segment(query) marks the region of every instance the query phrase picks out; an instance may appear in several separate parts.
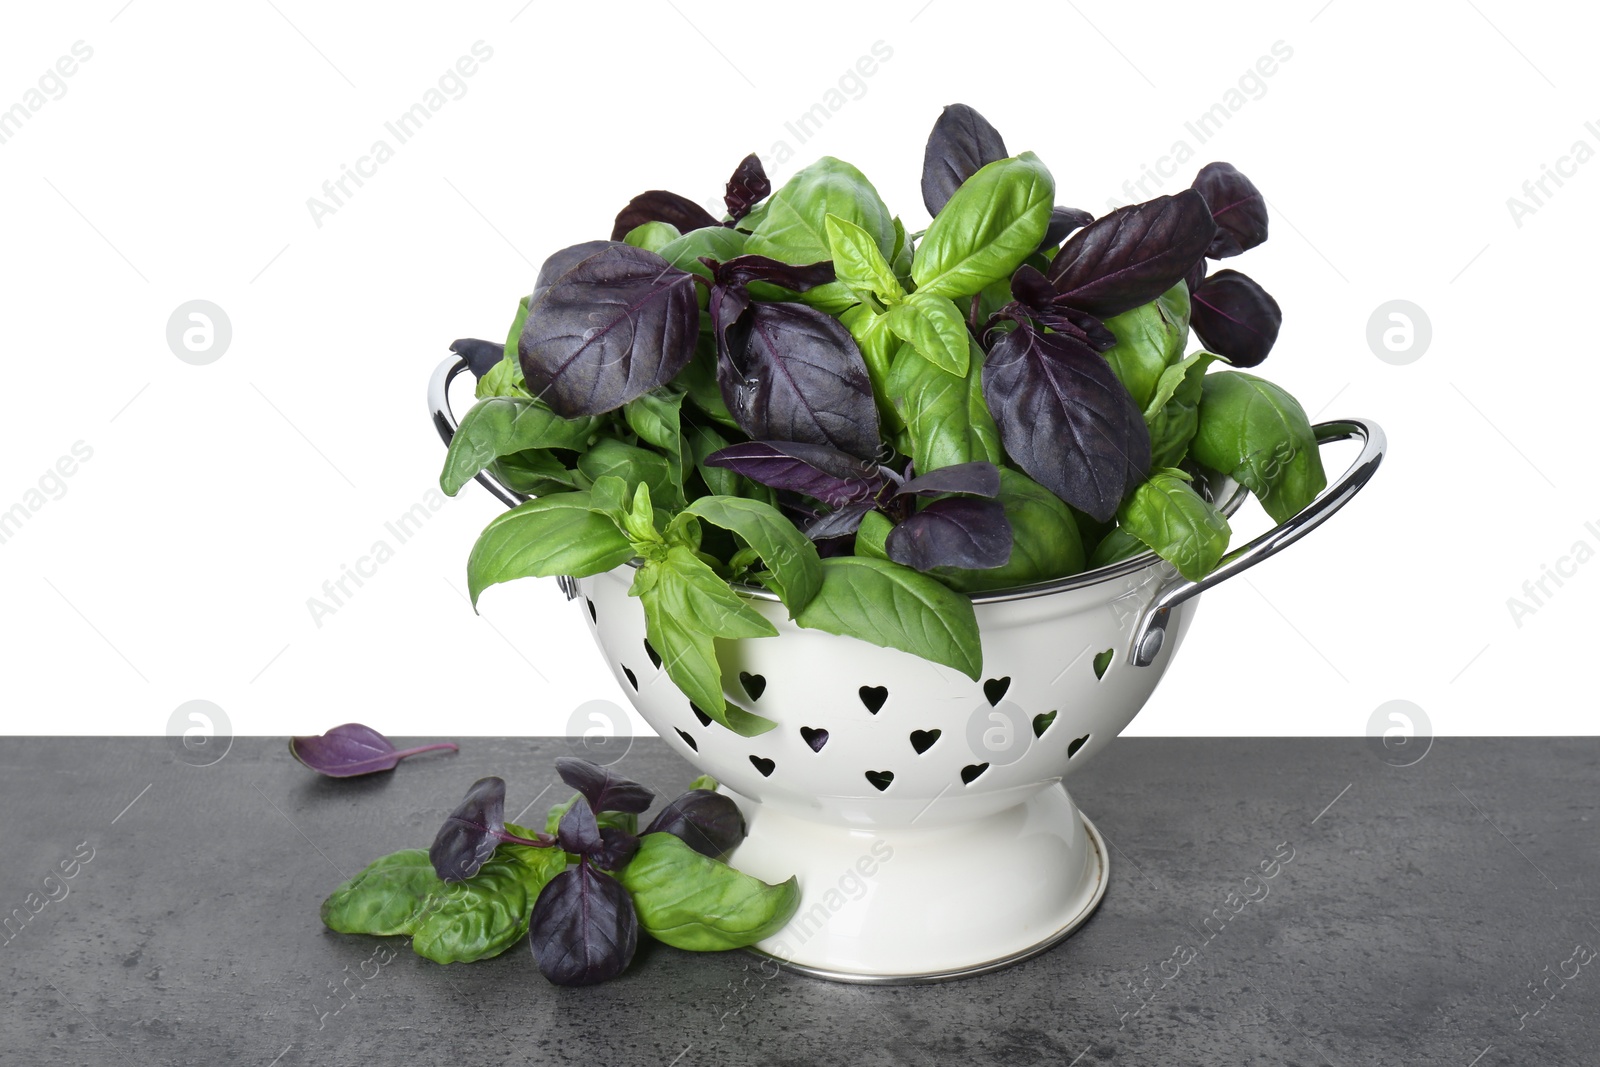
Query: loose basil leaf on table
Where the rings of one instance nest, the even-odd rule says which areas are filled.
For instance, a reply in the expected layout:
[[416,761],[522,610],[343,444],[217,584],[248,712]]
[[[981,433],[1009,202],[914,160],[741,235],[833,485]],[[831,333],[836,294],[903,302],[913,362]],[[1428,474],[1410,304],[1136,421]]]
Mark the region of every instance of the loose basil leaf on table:
[[443,742],[399,750],[384,735],[373,729],[357,722],[336,726],[322,735],[290,737],[289,742],[290,753],[301,763],[322,774],[332,777],[352,777],[394,769],[403,758],[426,752],[441,750],[458,751],[455,743]]
[[625,244],[612,244],[579,261],[548,287],[531,305],[519,344],[519,356],[528,390],[566,418],[605,413],[672,379],[692,357],[699,327],[699,312],[693,274],[674,268],[658,254]]
[[468,560],[468,591],[474,606],[484,588],[518,578],[562,576],[584,577],[613,569],[631,560],[635,550],[611,519],[589,512],[589,494],[583,491],[543,497],[520,505],[493,518],[474,545]]
[[983,367],[983,390],[1009,456],[1024,472],[1069,503],[1100,521],[1109,521],[1127,490],[1142,480],[1149,467],[1150,437],[1140,412],[1105,360],[1085,345],[1061,333],[1043,334],[1025,322],[996,341]]
[[654,793],[644,786],[618,775],[609,768],[576,757],[561,757],[556,760],[557,773],[567,785],[577,790],[586,800],[594,812],[622,812],[636,815],[645,811],[653,800]]
[[693,788],[668,804],[652,821],[644,832],[643,838],[655,833],[670,834],[679,838],[695,851],[712,858],[719,858],[743,840],[747,831],[746,822],[737,805],[728,797],[715,792],[713,788]]
[[1276,341],[1282,321],[1280,306],[1262,287],[1247,275],[1228,269],[1209,275],[1193,294],[1193,328],[1204,345],[1225,357],[1235,366],[1253,367],[1265,360]]
[[1204,375],[1198,428],[1190,447],[1191,456],[1204,466],[1229,475],[1252,492],[1275,522],[1282,523],[1307,506],[1327,485],[1316,437],[1301,405],[1280,386],[1237,370]]
[[437,876],[426,849],[414,848],[392,853],[376,860],[334,890],[321,906],[321,919],[328,928],[337,932],[378,935],[409,934],[429,901],[444,893],[447,887]]
[[1217,228],[1202,196],[1193,189],[1116,210],[1078,231],[1063,245],[1046,274],[1063,298],[1075,307],[1105,319],[1151,301],[1182,280],[1196,261],[1202,258]]
[[533,848],[522,845],[503,845],[470,880],[449,884],[423,911],[411,932],[413,952],[437,963],[469,962],[498,955],[516,943],[528,929],[528,914],[542,887],[566,865],[567,855],[558,848]]
[[637,854],[620,876],[636,907],[639,923],[652,937],[678,948],[693,951],[714,951],[747,947],[777,932],[795,914],[800,895],[796,878],[771,886],[702,854],[671,833],[646,833]]
[[462,419],[450,442],[440,480],[442,491],[452,496],[498,458],[533,449],[555,448],[583,450],[601,426],[601,420],[593,417],[563,418],[542,402],[531,398],[500,396],[480,400]]
[[631,896],[615,878],[594,869],[587,863],[582,863],[555,876],[541,891],[533,907],[529,929],[530,946],[542,974],[554,984],[579,987],[605,981],[620,975],[632,960],[637,946],[639,924]]
[[998,279],[1009,277],[1038,247],[1048,228],[1053,205],[1054,181],[1049,171],[1033,152],[1024,152],[1020,156],[988,163],[960,186],[936,215],[914,253],[912,274],[919,294],[959,297],[973,295]]
[[1173,468],[1153,471],[1149,479],[1135,489],[1118,511],[1119,529],[1136,538],[1174,566],[1186,579],[1197,580],[1214,569],[1226,550],[1231,532],[1226,518],[1190,485],[1188,475]]
[[978,112],[966,104],[954,104],[944,108],[931,131],[925,148],[921,182],[922,199],[930,217],[936,217],[961,185],[984,166],[1009,156],[1001,134]]
[[491,776],[477,780],[441,826],[428,853],[436,873],[444,882],[460,882],[475,876],[501,843],[516,843],[536,847],[550,847],[554,842],[544,835],[533,838],[508,831],[504,817],[506,785],[502,778]]
[[894,648],[951,667],[976,680],[980,677],[982,662],[981,643],[972,602],[935,579],[893,562],[862,557],[841,556],[822,560],[824,578],[821,590],[796,619],[799,625]]

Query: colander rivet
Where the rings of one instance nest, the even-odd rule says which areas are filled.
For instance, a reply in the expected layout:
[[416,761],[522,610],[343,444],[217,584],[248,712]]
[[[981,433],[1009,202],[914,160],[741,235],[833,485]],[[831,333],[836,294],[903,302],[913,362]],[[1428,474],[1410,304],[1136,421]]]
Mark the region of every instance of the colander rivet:
[[1163,645],[1165,633],[1163,629],[1152,629],[1141,641],[1140,656],[1141,662],[1148,663],[1153,661]]

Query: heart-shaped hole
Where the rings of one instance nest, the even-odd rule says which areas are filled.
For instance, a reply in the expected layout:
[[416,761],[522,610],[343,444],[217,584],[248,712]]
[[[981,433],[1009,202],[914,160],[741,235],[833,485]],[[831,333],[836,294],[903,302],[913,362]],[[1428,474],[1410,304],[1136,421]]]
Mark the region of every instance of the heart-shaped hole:
[[590,614],[592,622],[597,623],[597,612],[593,601],[589,598],[585,598],[589,614]]
[[941,730],[937,729],[913,731],[910,736],[910,742],[915,752],[920,755],[926,752],[941,737]]
[[863,704],[871,714],[875,714],[882,708],[888,698],[888,691],[886,686],[862,686],[859,690],[859,696]]
[[661,665],[661,658],[649,641],[645,638],[643,645],[649,659],[654,667],[659,669]]
[[866,771],[865,776],[874,787],[880,791],[886,790],[895,778],[892,771]]
[[1087,734],[1075,739],[1069,744],[1067,754],[1069,759],[1076,755],[1077,753],[1090,738],[1091,735]]
[[829,740],[829,732],[825,729],[817,728],[801,727],[800,732],[804,741],[816,752],[820,752]]
[[1035,716],[1032,721],[1032,726],[1036,737],[1042,737],[1056,719],[1058,711],[1052,711]]
[[1114,650],[1108,648],[1094,657],[1093,664],[1095,673],[1098,679],[1103,679],[1104,676],[1113,659]]
[[754,766],[764,777],[770,777],[775,767],[774,761],[753,755],[748,758]]
[[690,707],[691,710],[702,726],[709,727],[713,721],[711,717],[701,710],[698,706],[691,702]]
[[983,764],[969,765],[964,767],[960,773],[963,783],[969,785],[985,772],[989,766],[988,762]]
[[988,701],[993,706],[997,706],[1004,697],[1012,680],[1008,676],[996,679],[989,679],[983,683],[983,690]]
[[761,675],[741,671],[738,676],[742,687],[752,701],[759,700],[766,687],[766,679]]
[[680,729],[675,728],[677,733],[686,745],[695,751],[699,749],[697,743],[691,735]]
[[639,687],[637,679],[634,673],[625,664],[621,669],[627,680],[635,691],[638,691]]

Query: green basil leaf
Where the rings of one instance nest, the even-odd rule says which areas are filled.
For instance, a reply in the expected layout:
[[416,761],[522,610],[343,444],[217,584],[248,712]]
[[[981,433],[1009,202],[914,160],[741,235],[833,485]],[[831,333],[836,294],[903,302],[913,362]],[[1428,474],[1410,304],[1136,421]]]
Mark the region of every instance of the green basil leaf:
[[1097,568],[1137,556],[1149,550],[1145,544],[1122,527],[1117,526],[1108,531],[1097,546],[1089,561],[1089,568]]
[[1106,320],[1105,324],[1119,342],[1103,354],[1132,397],[1137,407],[1144,410],[1150,405],[1164,371],[1182,361],[1189,334],[1187,284],[1181,281],[1157,299]]
[[982,661],[981,642],[972,602],[934,578],[892,562],[862,557],[845,556],[823,559],[824,581],[818,594],[796,619],[799,625],[859,639],[883,647],[892,647],[956,669],[976,680],[980,676]]
[[935,367],[959,377],[966,377],[970,364],[970,334],[961,312],[949,298],[919,291],[888,310],[886,317],[889,328]]
[[687,625],[710,636],[732,639],[777,636],[776,628],[735,591],[691,550],[679,544],[668,548],[664,562],[645,564],[660,571],[653,591],[661,611],[672,613]]
[[972,461],[1004,462],[998,431],[983,396],[981,378],[984,352],[969,334],[969,365],[964,377],[935,367],[910,348],[902,348],[895,358],[886,386],[893,407],[904,423],[911,446],[910,452],[918,473]]
[[646,616],[648,640],[662,658],[662,665],[671,680],[705,714],[741,736],[749,737],[758,735],[776,727],[776,722],[750,713],[727,702],[722,690],[720,665],[716,657],[713,638],[686,625],[684,620],[665,608],[654,587],[639,594]]
[[732,429],[739,429],[738,424],[727,407],[717,380],[717,355],[715,339],[706,323],[710,317],[702,313],[702,329],[697,340],[695,353],[689,363],[673,382],[685,389],[688,399],[703,413],[722,425]]
[[1001,466],[999,501],[1011,526],[1013,535],[1012,553],[1007,563],[997,568],[968,570],[942,567],[934,572],[953,588],[963,592],[1012,588],[1076,574],[1085,568],[1085,555],[1077,524],[1070,509],[1053,493],[1019,472]]
[[738,474],[724,467],[707,465],[705,461],[711,454],[727,446],[730,442],[713,428],[692,424],[685,433],[698,472],[713,495],[742,497],[771,504],[775,503],[776,495],[772,489]]
[[896,215],[892,221],[894,232],[894,246],[889,258],[892,269],[898,279],[910,279],[913,262],[912,244],[902,220]]
[[647,484],[653,498],[670,508],[681,506],[683,500],[682,483],[674,481],[672,468],[667,458],[656,452],[628,444],[613,438],[601,437],[578,460],[578,470],[592,481],[608,475],[620,476],[629,486],[630,494],[640,484]]
[[1209,365],[1222,358],[1204,351],[1198,352],[1164,370],[1144,414],[1152,445],[1152,469],[1177,466],[1187,453],[1191,442],[1198,428],[1198,410],[1203,388],[1203,378]]
[[1010,275],[1039,245],[1047,230],[1054,202],[1055,183],[1049,171],[1032,152],[987,164],[966,180],[934,218],[915,253],[912,273],[918,292],[953,297],[969,296]]
[[524,381],[518,354],[518,342],[528,314],[529,298],[523,297],[508,333],[502,360],[493,367],[477,382],[475,394],[478,399],[500,396],[530,397]]
[[683,441],[681,431],[681,408],[684,398],[684,393],[657,390],[642,395],[624,405],[624,418],[628,425],[642,440],[664,454],[668,465],[668,481],[679,490],[679,499],[683,497],[684,472]]
[[1194,490],[1183,471],[1167,468],[1157,470],[1124,501],[1118,511],[1119,528],[1132,535],[1176,567],[1182,576],[1196,582],[1214,568],[1226,550],[1231,532],[1226,517]]
[[888,560],[886,545],[887,536],[893,528],[893,522],[880,512],[873,509],[865,515],[855,535],[854,554],[858,556],[883,560]]
[[660,221],[651,221],[636,227],[625,235],[624,243],[658,253],[681,236],[677,227],[669,223]]
[[336,888],[322,904],[321,919],[328,928],[340,933],[380,935],[409,934],[430,900],[445,890],[446,884],[437,877],[426,849],[406,849],[382,857]]
[[1166,367],[1157,380],[1153,393],[1144,407],[1144,415],[1148,424],[1182,389],[1186,396],[1197,404],[1200,398],[1202,384],[1199,380],[1211,363],[1218,361],[1221,357],[1209,352],[1199,351]]
[[531,449],[499,457],[488,464],[487,470],[506,487],[527,497],[539,497],[583,488],[586,480],[547,450]]
[[644,835],[638,851],[619,878],[632,896],[641,927],[659,941],[687,951],[716,951],[746,947],[778,932],[797,910],[800,896],[797,879],[792,878],[778,885],[769,885],[696,851],[675,835],[659,832]]
[[830,213],[825,220],[825,229],[837,279],[863,298],[875,296],[884,303],[892,304],[905,297],[905,292],[894,274],[889,261],[880,250],[873,236],[851,221]]
[[539,400],[501,396],[482,399],[463,417],[449,445],[439,484],[446,494],[453,496],[495,459],[532,449],[555,448],[583,450],[603,421],[595,417],[564,419]]
[[611,519],[589,511],[590,497],[585,491],[542,497],[496,516],[481,533],[468,558],[469,593],[474,606],[483,590],[491,585],[525,577],[586,576],[614,569],[633,558],[633,547]]
[[[797,173],[758,209],[759,218],[752,224],[756,211],[741,221],[741,226],[753,231],[744,246],[744,253],[760,255],[801,266],[831,259],[825,221],[829,213],[859,226],[871,236],[883,256],[893,255],[894,233],[891,215],[873,186],[859,170],[847,163],[825,156]],[[855,295],[841,282],[835,281],[800,294],[802,302],[835,315],[858,301]]]
[[866,364],[885,434],[892,436],[903,428],[901,417],[891,402],[887,384],[893,364],[904,343],[889,326],[887,315],[879,312],[863,302],[840,313],[839,318],[854,338]]
[[1275,522],[1283,523],[1310,503],[1327,485],[1315,435],[1303,408],[1286,390],[1264,379],[1238,371],[1225,371],[1203,375],[1198,427],[1189,451],[1202,465],[1230,475],[1254,494]]
[[544,884],[565,868],[568,857],[561,849],[502,844],[475,876],[465,882],[446,884],[443,893],[428,905],[412,932],[412,948],[417,954],[440,964],[468,962],[495,956],[509,948],[526,933],[533,904]]
[[771,574],[771,583],[792,616],[814,597],[822,582],[821,562],[814,544],[788,519],[772,505],[735,496],[718,495],[702,497],[692,502],[681,514],[695,516],[735,534],[756,551]]
[[699,260],[702,256],[725,262],[743,253],[747,235],[732,228],[717,226],[708,226],[689,231],[659,249],[658,253],[676,268],[698,274],[709,281],[713,279],[710,270]]

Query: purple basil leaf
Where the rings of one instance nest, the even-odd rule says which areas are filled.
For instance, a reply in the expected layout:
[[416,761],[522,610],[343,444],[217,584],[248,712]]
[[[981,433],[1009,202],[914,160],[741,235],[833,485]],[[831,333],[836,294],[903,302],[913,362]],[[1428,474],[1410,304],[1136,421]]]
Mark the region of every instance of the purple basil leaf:
[[1210,275],[1191,296],[1191,324],[1206,349],[1223,356],[1237,367],[1255,367],[1267,357],[1277,338],[1282,319],[1279,305],[1261,286],[1248,276],[1229,268]]
[[700,260],[711,268],[716,284],[725,286],[742,285],[754,281],[764,281],[795,292],[803,292],[835,280],[835,270],[831,260],[805,265],[795,265],[750,253],[719,263],[706,257]]
[[1050,220],[1038,250],[1042,252],[1058,246],[1074,231],[1088,225],[1094,221],[1094,216],[1087,211],[1057,205],[1053,208]]
[[601,850],[603,842],[595,814],[587,803],[574,802],[559,820],[557,837],[560,847],[565,851],[583,856],[591,855]]
[[1205,279],[1209,265],[1205,257],[1199,258],[1185,277],[1185,282],[1191,296],[1198,289]]
[[529,932],[530,946],[543,976],[559,986],[583,986],[605,981],[620,975],[629,965],[637,948],[638,930],[637,914],[627,890],[615,879],[592,868],[586,862],[555,876],[541,891],[532,910]]
[[878,412],[865,362],[852,336],[839,320],[822,311],[797,303],[754,302],[732,327],[719,334],[718,382],[725,402],[738,425],[753,439],[788,441],[825,445],[865,459],[874,457],[880,448]]
[[571,418],[608,412],[672,379],[691,359],[700,327],[694,275],[673,267],[655,252],[620,244],[607,247],[581,260],[557,279],[532,303],[519,341],[520,361],[528,388],[562,416]]
[[599,849],[590,854],[592,861],[603,870],[617,871],[627,865],[637,851],[640,843],[639,837],[619,827],[605,827],[600,830],[602,843]]
[[745,820],[738,806],[728,797],[710,790],[696,789],[685,793],[668,804],[649,824],[643,833],[665,832],[678,837],[696,851],[712,858],[719,858],[743,840],[747,832]]
[[1215,260],[1237,255],[1264,242],[1268,236],[1268,216],[1265,201],[1258,189],[1249,179],[1230,164],[1216,161],[1201,169],[1191,186],[1203,196],[1218,227],[1205,254]]
[[655,798],[653,792],[645,787],[613,773],[610,769],[575,757],[561,757],[556,760],[557,772],[565,783],[582,794],[595,812],[614,811],[635,814],[644,812]]
[[883,476],[875,465],[826,446],[784,441],[752,441],[728,446],[709,455],[705,461],[707,465],[726,468],[757,482],[777,489],[800,493],[836,507],[873,496],[883,484]]
[[1013,274],[1011,288],[1014,297],[1040,324],[1071,335],[1100,353],[1117,344],[1116,336],[1095,316],[1067,305],[1048,280],[1034,267],[1024,264]]
[[848,536],[855,533],[868,512],[872,511],[876,505],[871,499],[846,504],[819,516],[804,528],[807,537],[814,541],[824,541]]
[[661,190],[651,190],[634,197],[616,217],[611,237],[612,241],[621,241],[634,229],[648,222],[657,221],[673,224],[680,232],[716,225],[720,223],[698,204],[678,194]]
[[541,834],[535,839],[521,838],[506,832],[504,819],[505,781],[493,776],[477,780],[441,826],[429,850],[429,858],[439,879],[448,882],[463,881],[474,876],[493,854],[499,843],[509,841],[540,846],[554,845],[554,841]]
[[1151,301],[1184,278],[1197,259],[1203,256],[1216,229],[1203,197],[1192,188],[1175,195],[1159,197],[1144,203],[1118,209],[1072,235],[1052,262],[1047,275],[1065,303],[1105,319]]
[[1025,324],[996,340],[982,368],[983,393],[997,424],[1005,450],[1023,471],[1072,506],[1102,522],[1111,521],[1124,494],[1146,476],[1151,456],[1150,437],[1141,413],[1104,358],[1063,333],[1044,334]]
[[898,487],[898,494],[929,497],[949,493],[960,493],[992,498],[998,495],[1000,488],[1000,474],[994,464],[986,461],[975,461],[939,468],[917,476]]
[[503,359],[505,346],[501,343],[471,338],[464,338],[454,341],[450,346],[450,351],[464,358],[472,374],[479,379]]
[[621,242],[602,240],[591,240],[561,249],[550,255],[542,264],[532,294],[528,297],[530,306],[540,298],[545,290],[563,275],[585,259]]
[[438,750],[458,751],[454,743],[438,743],[398,751],[389,740],[372,728],[356,723],[339,725],[322,735],[293,737],[289,738],[289,749],[294,757],[309,768],[331,777],[352,777],[393,769],[401,759],[419,753]]
[[742,160],[727,184],[724,200],[730,216],[736,222],[744,217],[756,203],[766,198],[771,193],[771,183],[758,156],[753,153]]
[[933,127],[926,145],[921,185],[925,206],[930,216],[936,216],[962,183],[987,164],[1007,157],[1009,153],[1000,134],[979,112],[964,103],[946,106]]
[[1008,562],[1012,549],[1012,528],[999,501],[965,498],[949,498],[935,501],[894,526],[886,537],[885,550],[892,561],[923,571],[942,566],[976,569],[999,567]]

